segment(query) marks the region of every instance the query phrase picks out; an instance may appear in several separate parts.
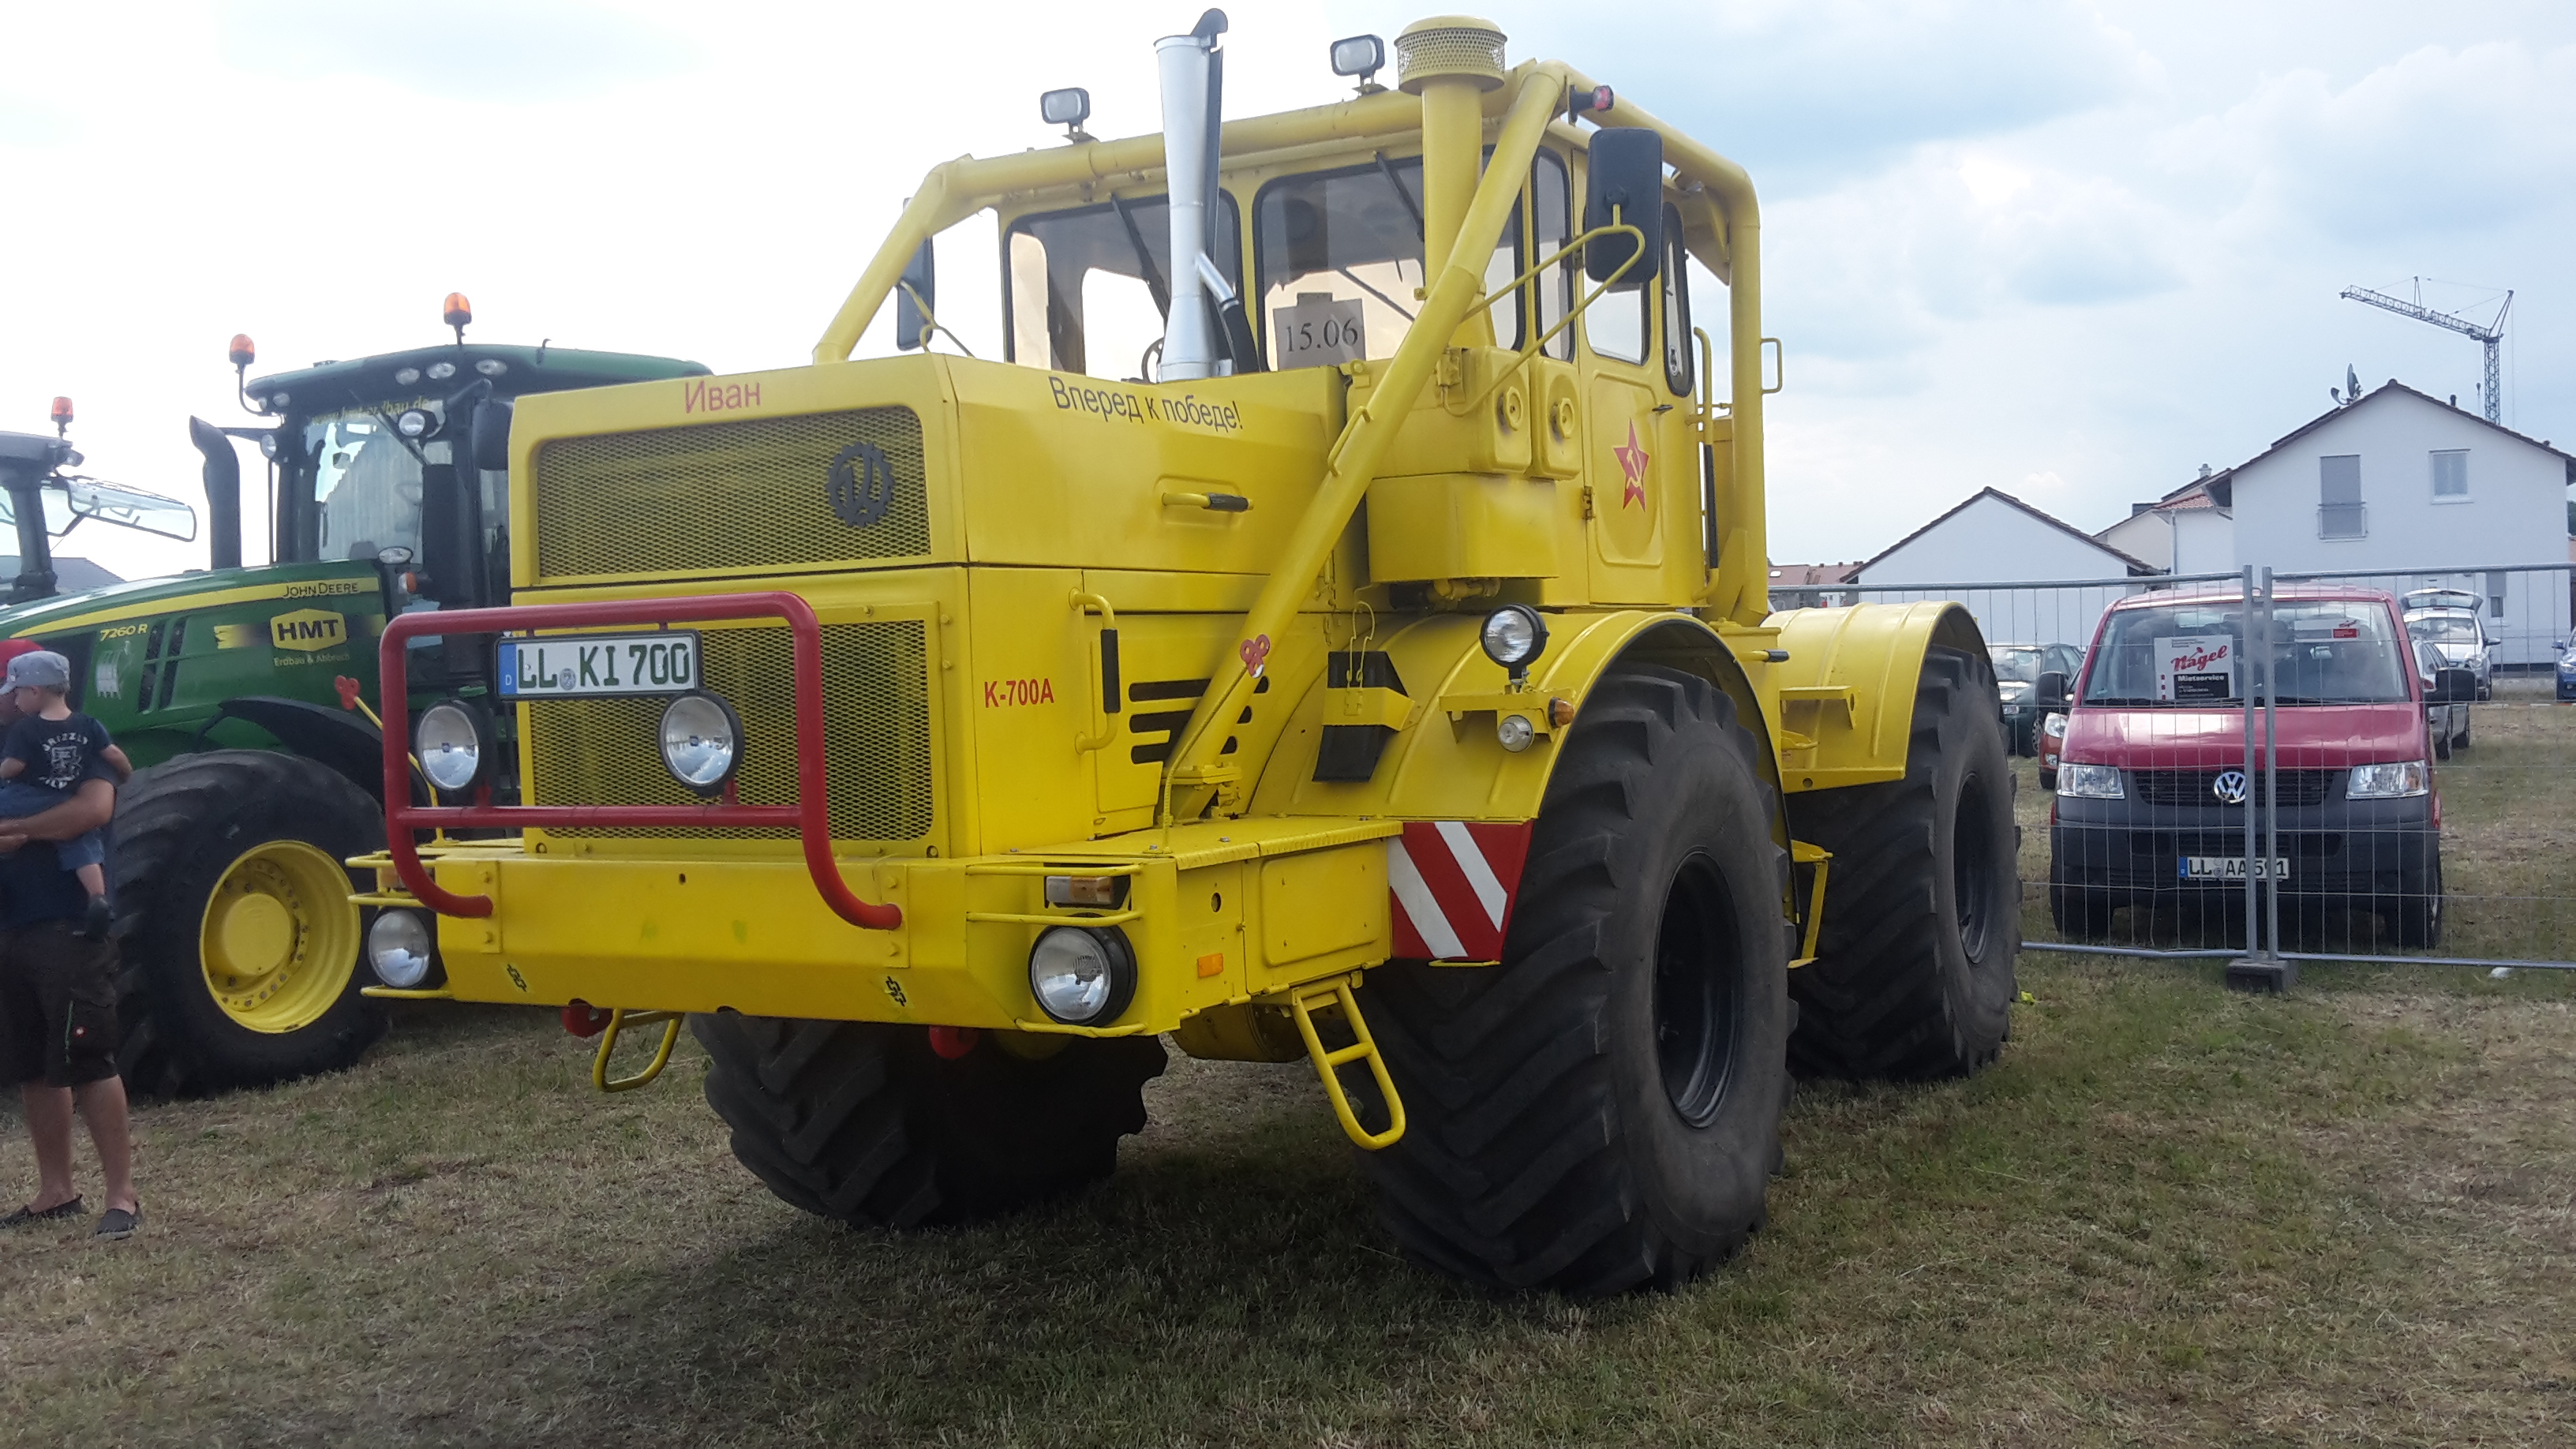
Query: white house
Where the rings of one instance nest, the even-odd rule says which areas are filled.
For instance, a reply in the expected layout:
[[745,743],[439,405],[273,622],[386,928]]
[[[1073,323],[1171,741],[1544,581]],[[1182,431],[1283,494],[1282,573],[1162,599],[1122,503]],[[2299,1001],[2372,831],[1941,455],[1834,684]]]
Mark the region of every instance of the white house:
[[[2100,613],[2159,569],[1997,489],[1986,487],[1854,569],[1853,583],[1872,586],[1858,596],[1871,601],[1900,602],[1918,598],[1956,598],[1970,608],[1989,642],[2088,644]],[[2085,588],[2034,589],[2014,584],[2104,581]],[[2136,586],[2107,582],[2138,577]]]
[[[2463,589],[2489,601],[2490,629],[2504,639],[2497,663],[2533,665],[2553,657],[2552,642],[2569,633],[2567,487],[2576,481],[2576,457],[2392,380],[2290,432],[2252,459],[2187,485],[2098,536],[2182,574],[2234,571],[2247,564],[2293,573],[2331,573],[2398,592],[2431,585]],[[2516,565],[2558,565],[2548,572],[2514,571]]]

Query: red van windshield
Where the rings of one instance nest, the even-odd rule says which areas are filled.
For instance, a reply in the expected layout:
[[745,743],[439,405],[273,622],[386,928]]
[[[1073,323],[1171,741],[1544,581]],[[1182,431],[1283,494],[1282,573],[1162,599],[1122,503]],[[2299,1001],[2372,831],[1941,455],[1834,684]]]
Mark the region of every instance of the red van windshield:
[[[2095,652],[2080,702],[2088,706],[2200,706],[2239,703],[2244,697],[2246,651],[2250,645],[2245,608],[2239,600],[2217,601],[2112,611]],[[2394,703],[2409,701],[2408,648],[2396,637],[2385,607],[2365,600],[2282,600],[2273,610],[2270,670],[2277,705]]]

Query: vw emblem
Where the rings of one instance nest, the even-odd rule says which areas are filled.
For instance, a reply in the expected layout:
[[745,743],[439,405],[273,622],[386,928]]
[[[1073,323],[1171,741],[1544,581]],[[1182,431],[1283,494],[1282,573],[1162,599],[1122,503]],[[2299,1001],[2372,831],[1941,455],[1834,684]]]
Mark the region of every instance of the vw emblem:
[[894,482],[891,466],[883,451],[871,444],[862,442],[845,447],[834,457],[827,479],[827,501],[834,515],[852,528],[870,527],[883,518],[891,504]]
[[2221,803],[2229,805],[2241,805],[2245,803],[2248,793],[2248,778],[2244,771],[2231,769],[2218,773],[2213,782],[2212,789],[2215,796]]

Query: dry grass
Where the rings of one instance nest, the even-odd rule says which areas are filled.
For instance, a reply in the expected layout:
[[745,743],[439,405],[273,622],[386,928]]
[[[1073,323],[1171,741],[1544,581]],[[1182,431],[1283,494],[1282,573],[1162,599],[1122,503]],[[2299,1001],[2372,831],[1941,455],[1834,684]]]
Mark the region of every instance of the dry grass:
[[[1685,1292],[1590,1305],[1476,1294],[1394,1260],[1307,1070],[1175,1063],[1113,1182],[1074,1201],[976,1229],[897,1237],[828,1227],[778,1204],[734,1164],[695,1087],[704,1062],[690,1046],[655,1090],[606,1100],[589,1091],[583,1051],[534,1012],[418,1007],[360,1071],[274,1091],[150,1109],[138,1121],[147,1230],[125,1245],[92,1246],[80,1228],[0,1237],[0,1440],[32,1444],[615,1443],[619,1444],[1524,1445],[2566,1444],[2576,1401],[2576,980],[2441,970],[2313,967],[2290,999],[2231,996],[2208,968],[2026,955],[2013,1043],[1995,1071],[1937,1087],[1803,1089],[1769,1229],[1740,1261]],[[0,1185],[33,1181],[22,1126],[0,1120]],[[2476,827],[2458,789],[2454,829]]]

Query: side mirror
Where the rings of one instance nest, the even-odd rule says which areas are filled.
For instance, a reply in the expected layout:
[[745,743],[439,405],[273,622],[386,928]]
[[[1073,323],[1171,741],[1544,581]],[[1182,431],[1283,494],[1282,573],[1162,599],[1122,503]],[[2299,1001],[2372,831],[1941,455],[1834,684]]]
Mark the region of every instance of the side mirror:
[[2035,694],[2039,703],[2046,705],[2062,705],[2068,702],[2070,695],[2070,679],[2063,671],[2047,671],[2040,675],[2035,688]]
[[2477,685],[2475,673],[2469,669],[2447,667],[2437,670],[2433,678],[2433,699],[2438,702],[2467,702],[2476,699]]
[[[1663,253],[1663,160],[1660,134],[1646,128],[1616,127],[1597,130],[1589,145],[1583,228],[1587,231],[1621,222],[1637,227],[1643,237],[1643,255],[1637,256],[1638,244],[1622,234],[1597,239],[1585,245],[1585,268],[1590,279],[1598,283],[1618,274],[1620,291],[1640,286],[1656,278]],[[1638,259],[1623,275],[1618,270],[1634,256]]]
[[474,466],[483,471],[506,471],[509,465],[510,430],[514,415],[513,405],[506,401],[484,399],[476,403],[470,419],[470,450]]
[[896,342],[899,349],[910,350],[925,346],[936,304],[934,243],[926,239],[900,277],[896,290]]

